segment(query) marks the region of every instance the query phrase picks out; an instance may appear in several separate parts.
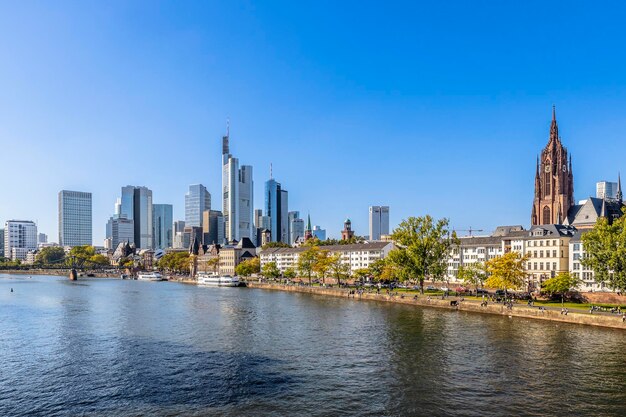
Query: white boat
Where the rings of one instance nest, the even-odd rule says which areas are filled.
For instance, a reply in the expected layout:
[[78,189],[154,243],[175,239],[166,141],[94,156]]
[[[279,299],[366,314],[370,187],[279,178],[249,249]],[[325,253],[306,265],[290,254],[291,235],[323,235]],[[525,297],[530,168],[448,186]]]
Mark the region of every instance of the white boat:
[[214,286],[235,287],[239,286],[239,281],[238,277],[222,276],[215,275],[199,274],[197,278],[198,284],[201,285]]
[[138,280],[147,281],[161,281],[164,279],[163,278],[159,272],[145,272],[143,273],[138,273],[137,278]]

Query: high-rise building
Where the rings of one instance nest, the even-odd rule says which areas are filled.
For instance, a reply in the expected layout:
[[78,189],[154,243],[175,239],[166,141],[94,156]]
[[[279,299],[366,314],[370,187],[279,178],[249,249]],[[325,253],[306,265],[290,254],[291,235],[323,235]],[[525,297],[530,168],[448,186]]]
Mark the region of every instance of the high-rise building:
[[180,220],[174,222],[174,224],[173,248],[175,248],[180,249],[184,247],[183,245],[185,222],[186,221]]
[[43,233],[38,233],[38,237],[37,242],[39,244],[44,244],[48,243],[48,238],[47,234]]
[[289,228],[288,205],[288,192],[280,187],[282,185],[272,178],[265,183],[265,214],[270,220],[269,228],[272,242],[280,242],[289,243]]
[[134,221],[126,218],[127,217],[118,217],[112,216],[109,220],[106,227],[106,240],[109,241],[110,248],[114,250],[118,247],[120,242],[126,242],[132,244],[134,241]]
[[239,240],[244,237],[253,238],[253,183],[252,166],[246,165],[239,167],[239,160],[233,157],[229,152],[229,133],[222,138],[222,196],[223,200],[222,211],[224,217],[225,229],[225,237],[228,241]]
[[389,235],[389,206],[369,206],[369,240],[380,240],[381,235]]
[[153,236],[154,240],[153,247],[155,249],[164,249],[173,247],[173,206],[170,204],[153,204]]
[[119,218],[120,216],[133,221],[134,227],[134,242],[137,248],[148,249],[152,247],[153,243],[153,214],[152,191],[146,187],[126,186],[122,188],[122,193]]
[[4,257],[4,229],[0,229],[0,257]]
[[299,218],[294,218],[290,223],[290,235],[289,244],[293,246],[298,238],[304,238],[305,233],[304,228],[305,230],[304,220]]
[[205,210],[203,213],[203,243],[208,245],[211,244],[223,244],[224,238],[224,219],[221,211],[215,210]]
[[263,210],[261,209],[255,209],[254,212],[254,224],[255,228],[261,228],[261,219],[263,216]]
[[617,182],[612,182],[602,181],[596,183],[596,198],[605,199],[616,199],[617,197],[618,186]]
[[25,259],[27,252],[32,250],[33,251],[37,249],[37,226],[33,221],[15,220],[9,220],[5,222],[4,235],[4,257],[14,260],[18,259],[21,260]]
[[321,241],[327,240],[326,239],[326,230],[321,228],[321,227],[317,225],[312,228],[312,235]]
[[554,106],[548,143],[536,161],[535,193],[531,216],[531,225],[562,224],[567,217],[570,207],[575,206],[574,199],[573,177],[571,155],[568,162],[568,153],[566,148],[562,145],[558,130]]
[[211,195],[202,184],[189,185],[189,190],[185,196],[185,222],[186,226],[201,227],[203,226],[203,211],[211,209]]
[[92,245],[92,194],[88,192],[62,190],[58,194],[58,215],[59,245],[64,246],[71,246]]

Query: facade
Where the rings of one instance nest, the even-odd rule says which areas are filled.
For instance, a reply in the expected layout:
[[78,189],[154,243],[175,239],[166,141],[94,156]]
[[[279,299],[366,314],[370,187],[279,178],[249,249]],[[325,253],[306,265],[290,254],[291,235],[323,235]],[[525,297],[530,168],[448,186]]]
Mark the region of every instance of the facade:
[[349,240],[354,237],[354,231],[352,231],[351,226],[351,221],[350,219],[346,219],[344,223],[344,228],[341,233],[341,239],[344,240]]
[[4,257],[13,260],[24,260],[28,251],[35,251],[37,248],[37,227],[35,223],[31,221],[17,220],[9,220],[5,222],[4,235]]
[[185,222],[183,220],[179,220],[174,222],[173,247],[173,248],[177,249],[181,249],[185,248],[183,245],[183,235],[185,226]]
[[170,204],[153,204],[153,235],[154,239],[153,248],[158,249],[164,249],[173,247],[173,238],[174,234],[173,229],[173,206]]
[[280,242],[289,243],[289,229],[288,196],[288,192],[281,188],[281,184],[270,178],[265,184],[265,214],[269,219],[269,228],[272,242]]
[[[313,236],[322,241],[326,240],[326,230],[321,228],[321,227],[317,225],[313,227],[311,231]],[[309,226],[310,224],[310,218],[309,220]]]
[[63,190],[58,193],[58,218],[59,244],[62,246],[71,246],[92,245],[92,193],[84,192]]
[[224,219],[221,211],[213,210],[205,210],[203,213],[203,243],[207,245],[223,244],[224,240]]
[[304,238],[305,236],[304,224],[304,220],[299,218],[299,211],[292,211],[288,213],[289,229],[289,239],[288,243],[293,246],[298,238]]
[[[323,246],[321,248],[335,254],[341,254],[342,263],[349,266],[351,272],[364,268],[368,268],[372,263],[387,256],[394,246],[392,242],[373,242],[369,243]],[[272,248],[264,250],[260,252],[260,258],[261,268],[269,262],[275,262],[279,270],[283,273],[289,268],[297,269],[297,264],[300,254],[309,248],[304,247],[299,247],[295,248]]]
[[202,184],[189,185],[189,190],[185,196],[185,224],[189,226],[203,227],[203,214],[205,210],[211,210],[211,195]]
[[581,261],[585,256],[584,245],[582,241],[582,235],[588,231],[588,230],[577,232],[572,238],[569,243],[569,271],[574,277],[580,280],[580,284],[577,288],[578,291],[587,292],[605,292],[614,291],[604,282],[596,282],[594,271],[584,266]]
[[0,229],[0,257],[4,257],[5,253],[4,250],[4,235],[5,237],[4,229]]
[[125,217],[126,219],[133,220],[134,230],[133,242],[137,248],[148,249],[152,247],[154,241],[153,236],[153,212],[152,191],[146,187],[126,186],[122,188],[122,193],[119,217]]
[[548,143],[537,160],[535,182],[535,191],[531,217],[531,225],[562,224],[569,211],[570,207],[574,206],[574,194],[571,156],[568,162],[568,151],[562,144],[558,129],[554,107]]
[[116,216],[110,218],[107,224],[106,235],[106,239],[111,241],[106,245],[110,245],[110,248],[114,249],[118,247],[120,243],[126,243],[130,244],[134,242],[134,224],[133,220],[128,219],[125,217],[114,217]]
[[596,198],[601,199],[613,199],[617,198],[618,183],[614,182],[601,181],[596,183]]
[[382,235],[389,235],[389,206],[369,206],[369,240],[380,240]]
[[48,236],[44,233],[38,233],[38,240],[37,238],[38,245],[40,244],[44,244],[48,243]]
[[246,165],[239,167],[239,160],[233,157],[229,152],[229,133],[222,138],[222,196],[223,200],[222,211],[224,217],[225,229],[225,236],[228,241],[239,240],[243,237],[253,238],[253,182],[252,167]]

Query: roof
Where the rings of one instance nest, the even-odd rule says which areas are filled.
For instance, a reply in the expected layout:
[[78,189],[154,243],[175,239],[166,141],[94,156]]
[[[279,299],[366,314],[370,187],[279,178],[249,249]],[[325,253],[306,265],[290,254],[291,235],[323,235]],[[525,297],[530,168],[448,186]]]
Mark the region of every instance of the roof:
[[[539,225],[533,226],[528,234],[528,239],[544,239],[548,237],[572,237],[577,231],[575,227],[567,225],[551,224],[546,225]],[[542,229],[545,233],[539,234]]]
[[598,218],[604,217],[610,221],[621,216],[624,205],[621,201],[612,199],[602,199],[593,197],[589,197],[583,204],[574,205],[569,209],[565,223],[566,224],[574,226],[587,225],[593,225],[597,222]]
[[[321,249],[333,252],[351,251],[368,250],[381,250],[394,243],[391,242],[373,242],[369,243],[339,245],[317,246]],[[298,253],[306,251],[309,247],[305,246],[293,248],[270,248],[262,250],[261,255],[275,254]]]

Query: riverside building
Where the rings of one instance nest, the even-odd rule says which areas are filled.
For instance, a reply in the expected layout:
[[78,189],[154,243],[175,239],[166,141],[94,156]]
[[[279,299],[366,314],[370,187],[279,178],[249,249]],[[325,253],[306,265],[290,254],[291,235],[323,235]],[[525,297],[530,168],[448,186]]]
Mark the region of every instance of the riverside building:
[[4,257],[13,260],[25,260],[28,251],[35,251],[37,248],[37,226],[33,221],[17,220],[9,220],[5,222],[4,235]]
[[58,237],[60,246],[71,246],[92,245],[92,194],[87,192],[63,190],[58,193]]

